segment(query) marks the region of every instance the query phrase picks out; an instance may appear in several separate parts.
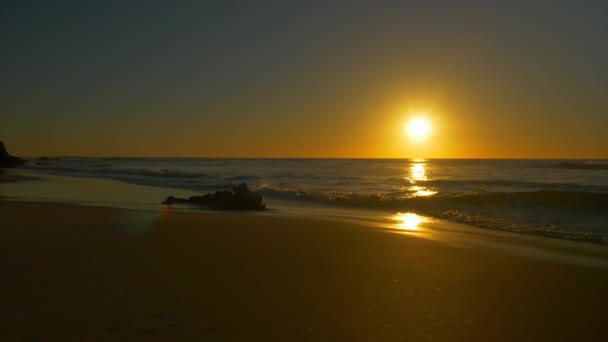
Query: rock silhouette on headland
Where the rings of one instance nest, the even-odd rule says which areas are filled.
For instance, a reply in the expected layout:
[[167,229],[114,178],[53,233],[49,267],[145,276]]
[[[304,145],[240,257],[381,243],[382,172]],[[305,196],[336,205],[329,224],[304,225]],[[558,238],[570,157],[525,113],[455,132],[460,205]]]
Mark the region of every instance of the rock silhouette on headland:
[[0,143],[0,168],[7,167],[14,167],[19,165],[23,165],[25,162],[25,160],[17,157],[12,156],[7,152],[3,142],[1,140]]
[[245,182],[237,186],[231,191],[218,191],[200,196],[193,196],[187,199],[170,196],[161,204],[170,205],[184,203],[188,204],[203,205],[215,210],[262,210],[266,209],[266,205],[263,202],[263,197],[258,193],[250,190]]

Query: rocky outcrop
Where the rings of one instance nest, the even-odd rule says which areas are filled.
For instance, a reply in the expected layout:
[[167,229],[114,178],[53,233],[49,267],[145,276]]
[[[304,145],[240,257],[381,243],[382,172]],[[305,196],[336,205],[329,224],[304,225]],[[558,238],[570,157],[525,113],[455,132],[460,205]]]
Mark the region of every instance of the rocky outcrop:
[[263,202],[263,197],[258,193],[250,190],[245,182],[237,186],[231,191],[217,191],[213,194],[209,193],[201,196],[193,196],[187,199],[170,196],[161,204],[169,205],[186,203],[184,204],[203,205],[215,210],[262,210],[266,209],[266,205]]
[[12,156],[7,152],[3,142],[0,141],[0,167],[13,167],[24,164],[26,160],[16,157]]

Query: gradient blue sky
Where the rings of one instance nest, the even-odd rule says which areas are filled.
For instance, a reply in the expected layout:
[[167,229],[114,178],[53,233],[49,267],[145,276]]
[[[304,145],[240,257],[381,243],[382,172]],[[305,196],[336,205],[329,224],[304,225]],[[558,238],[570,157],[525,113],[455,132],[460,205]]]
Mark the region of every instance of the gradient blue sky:
[[[0,140],[4,140],[13,154],[26,155],[325,157],[552,158],[608,158],[608,1],[366,1],[273,1],[217,1],[3,1],[0,7]],[[416,111],[426,112],[434,127],[433,134],[425,143],[412,144],[402,133],[403,122]]]

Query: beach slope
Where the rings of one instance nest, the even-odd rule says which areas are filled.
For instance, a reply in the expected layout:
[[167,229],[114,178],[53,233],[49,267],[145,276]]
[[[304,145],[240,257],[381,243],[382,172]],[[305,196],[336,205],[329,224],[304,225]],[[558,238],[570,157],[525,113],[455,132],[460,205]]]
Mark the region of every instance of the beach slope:
[[0,312],[0,340],[69,340],[355,340],[434,341],[607,340],[608,331],[605,327],[605,310],[608,303],[608,271],[514,256],[500,255],[482,249],[450,247],[437,242],[348,223],[236,214],[137,211],[61,204],[0,201],[0,258],[2,305]]

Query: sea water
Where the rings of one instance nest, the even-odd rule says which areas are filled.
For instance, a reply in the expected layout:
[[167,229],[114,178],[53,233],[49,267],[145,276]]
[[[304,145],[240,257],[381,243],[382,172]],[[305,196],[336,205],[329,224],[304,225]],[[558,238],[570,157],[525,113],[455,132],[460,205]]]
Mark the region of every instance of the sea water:
[[457,160],[359,159],[236,159],[182,158],[89,158],[64,157],[60,158],[33,158],[24,169],[32,173],[117,180],[128,183],[175,189],[173,195],[187,193],[198,194],[228,189],[243,182],[263,194],[268,203],[289,203],[291,208],[324,208],[344,208],[355,212],[362,209],[389,213],[412,212],[484,228],[532,234],[604,244],[608,244],[608,160]]

